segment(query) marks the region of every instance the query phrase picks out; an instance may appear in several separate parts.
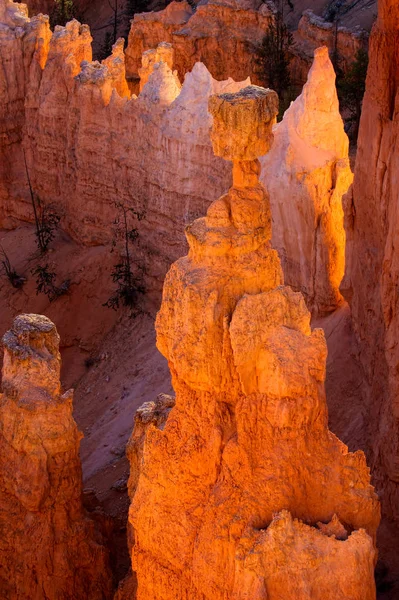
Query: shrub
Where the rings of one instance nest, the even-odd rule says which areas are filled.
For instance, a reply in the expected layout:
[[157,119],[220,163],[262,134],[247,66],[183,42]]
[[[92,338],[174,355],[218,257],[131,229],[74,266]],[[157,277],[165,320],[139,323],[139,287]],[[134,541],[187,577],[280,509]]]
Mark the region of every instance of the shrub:
[[70,288],[70,280],[66,280],[59,286],[55,285],[56,273],[51,271],[48,264],[44,265],[38,265],[31,273],[36,276],[36,294],[42,293],[46,295],[51,303],[61,296],[67,293]]
[[23,286],[27,279],[18,274],[12,266],[8,256],[2,246],[0,246],[0,260],[3,273],[6,276],[10,283],[14,288],[19,289]]
[[53,205],[43,205],[38,196],[33,190],[27,165],[25,153],[24,154],[25,166],[29,189],[34,216],[36,241],[39,249],[42,254],[46,252],[51,242],[55,236],[55,232],[58,227],[60,221],[60,217]]

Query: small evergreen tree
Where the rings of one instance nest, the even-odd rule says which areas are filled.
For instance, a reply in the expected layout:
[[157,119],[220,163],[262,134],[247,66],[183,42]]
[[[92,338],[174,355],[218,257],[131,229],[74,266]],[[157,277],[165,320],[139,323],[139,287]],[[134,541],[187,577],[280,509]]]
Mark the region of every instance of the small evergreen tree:
[[352,137],[355,141],[357,138],[360,121],[362,105],[365,89],[368,64],[368,53],[363,49],[359,49],[357,53],[354,61],[351,65],[346,74],[342,75],[338,72],[337,82],[337,86],[341,109],[346,109],[350,115],[349,119],[354,124]]
[[144,294],[145,290],[143,278],[144,272],[144,266],[138,259],[137,252],[132,255],[131,245],[137,244],[139,237],[139,233],[137,228],[132,226],[131,218],[140,221],[145,217],[145,212],[139,212],[131,208],[126,207],[123,203],[115,202],[115,205],[119,212],[119,216],[114,220],[114,238],[112,244],[112,252],[116,246],[118,241],[123,242],[124,249],[119,262],[115,265],[111,274],[112,280],[117,286],[115,291],[103,306],[117,310],[121,305],[132,308],[136,305],[139,294]]
[[50,15],[50,19],[51,27],[53,28],[57,25],[65,26],[67,22],[68,22],[75,18],[78,18],[78,13],[77,9],[73,0],[54,0],[54,6],[52,11]]
[[264,84],[273,89],[282,97],[288,90],[291,84],[289,68],[290,59],[289,50],[293,43],[293,37],[284,22],[284,0],[283,0],[274,18],[270,23],[261,44],[258,48],[256,57],[257,73]]
[[111,55],[112,53],[113,40],[113,36],[112,32],[108,31],[107,31],[104,38],[104,41],[98,53],[98,60],[101,61],[105,59]]

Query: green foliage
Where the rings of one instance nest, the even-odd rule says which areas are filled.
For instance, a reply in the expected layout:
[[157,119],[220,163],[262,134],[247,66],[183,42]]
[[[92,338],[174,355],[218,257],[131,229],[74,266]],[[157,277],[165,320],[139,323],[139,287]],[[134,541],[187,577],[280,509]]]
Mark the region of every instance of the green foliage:
[[67,22],[75,18],[78,18],[78,13],[77,9],[73,0],[54,0],[54,7],[50,15],[50,20],[51,28],[53,28],[57,25],[65,26]]
[[256,54],[257,73],[264,84],[273,89],[278,93],[279,97],[283,96],[289,89],[291,84],[289,68],[290,61],[289,50],[293,43],[293,37],[284,22],[283,10],[279,10],[276,14],[274,20],[270,23],[262,42],[258,48]]
[[[121,255],[120,260],[114,267],[111,274],[112,280],[117,286],[114,292],[108,300],[102,305],[117,310],[121,305],[132,308],[137,304],[139,295],[145,293],[144,278],[145,269],[138,257],[137,246],[139,238],[139,233],[137,228],[132,226],[132,221],[141,221],[145,216],[145,212],[139,212],[120,203],[116,202],[115,205],[119,212],[118,216],[114,222],[114,238],[112,244],[112,252],[120,240],[123,243],[124,249],[123,255]],[[131,246],[136,246],[136,253],[132,255]]]
[[46,295],[51,303],[61,296],[67,293],[70,288],[70,280],[65,281],[59,286],[55,285],[56,277],[56,273],[51,271],[49,265],[47,264],[43,266],[39,265],[31,273],[36,276],[36,294],[42,293]]
[[3,247],[0,245],[0,255],[1,271],[5,277],[6,276],[13,288],[19,289],[23,286],[26,281],[24,277],[19,275],[12,266],[8,256]]
[[357,138],[357,136],[360,120],[362,104],[365,91],[366,80],[368,64],[368,53],[363,49],[359,49],[357,53],[354,61],[348,70],[346,74],[342,75],[339,71],[337,78],[337,87],[341,108],[349,112],[349,119],[354,125],[354,133],[353,137]]

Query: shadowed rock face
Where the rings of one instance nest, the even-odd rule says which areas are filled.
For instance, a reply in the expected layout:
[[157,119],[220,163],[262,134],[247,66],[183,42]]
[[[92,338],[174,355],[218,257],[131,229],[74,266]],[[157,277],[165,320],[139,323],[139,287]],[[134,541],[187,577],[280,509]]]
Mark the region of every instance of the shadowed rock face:
[[[379,519],[379,506],[362,452],[348,453],[347,447],[328,431],[324,389],[326,346],[323,331],[310,329],[310,316],[301,295],[284,286],[278,253],[271,248],[271,218],[268,196],[259,180],[260,164],[251,151],[272,137],[272,127],[277,109],[276,93],[251,87],[235,95],[226,94],[209,100],[214,122],[212,138],[215,150],[233,162],[233,188],[209,207],[207,215],[187,228],[189,254],[172,265],[165,281],[162,306],[156,321],[158,347],[169,361],[177,400],[161,430],[155,420],[146,427],[140,473],[129,516],[135,539],[131,562],[138,578],[138,600],[194,599],[199,600],[289,599],[302,600],[372,600],[376,597],[373,576],[375,555],[374,542]],[[240,138],[236,123],[246,122]]]
[[354,324],[360,338],[362,363],[369,388],[368,405],[371,463],[375,484],[381,494],[383,511],[388,516],[396,520],[399,515],[399,348],[397,342],[399,322],[398,297],[399,269],[398,201],[399,187],[398,176],[399,166],[399,5],[395,0],[380,0],[379,15],[370,39],[370,59],[358,141],[358,148],[352,196],[349,201],[346,217],[347,235],[347,266],[345,279],[342,285],[343,293],[350,302]]
[[0,397],[0,544],[0,583],[1,597],[7,600],[25,599],[76,600],[109,598],[111,593],[106,551],[96,533],[93,524],[83,513],[81,497],[82,488],[79,446],[81,435],[72,416],[72,390],[61,396],[59,376],[60,370],[59,337],[54,324],[45,317],[37,315],[20,315],[15,319],[12,329],[4,335],[3,393]]

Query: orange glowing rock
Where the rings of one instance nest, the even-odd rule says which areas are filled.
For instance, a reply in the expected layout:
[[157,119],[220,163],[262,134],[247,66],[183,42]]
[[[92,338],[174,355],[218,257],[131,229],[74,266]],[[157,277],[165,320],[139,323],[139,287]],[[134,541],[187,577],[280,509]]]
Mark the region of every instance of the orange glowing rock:
[[3,338],[5,352],[2,377],[3,392],[0,396],[0,593],[3,599],[55,600],[71,598],[75,600],[102,600],[111,594],[111,584],[107,563],[107,553],[94,529],[94,525],[86,516],[82,507],[82,481],[79,448],[81,436],[72,415],[72,390],[61,396],[59,338],[53,323],[45,317],[36,315],[21,315],[14,320],[13,327]]
[[[225,95],[209,100],[214,120],[213,147],[234,162],[235,183],[229,192],[210,206],[206,218],[199,219],[186,229],[190,252],[172,266],[165,281],[162,306],[156,321],[158,347],[168,359],[177,401],[160,427],[155,418],[146,426],[140,452],[140,472],[129,515],[129,526],[135,531],[132,564],[138,579],[137,600],[226,600],[318,599],[371,600],[375,598],[373,571],[376,556],[374,545],[380,506],[371,484],[363,452],[351,453],[328,429],[324,384],[327,349],[322,330],[311,331],[309,313],[301,295],[284,286],[278,254],[270,247],[271,220],[268,196],[258,180],[259,164],[251,150],[269,138],[278,106],[273,92],[251,87],[235,95]],[[241,140],[237,124],[244,124]],[[142,425],[136,438],[142,440]]]
[[293,102],[286,112],[282,121],[274,128],[275,142],[269,154],[262,159],[262,181],[271,196],[273,219],[273,245],[278,251],[281,258],[286,282],[304,294],[309,308],[314,312],[324,313],[333,311],[343,300],[339,288],[345,270],[345,236],[342,199],[353,181],[348,154],[349,143],[340,113],[335,83],[335,73],[326,46],[315,51],[314,61],[301,95]]

